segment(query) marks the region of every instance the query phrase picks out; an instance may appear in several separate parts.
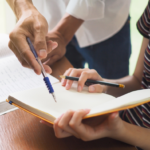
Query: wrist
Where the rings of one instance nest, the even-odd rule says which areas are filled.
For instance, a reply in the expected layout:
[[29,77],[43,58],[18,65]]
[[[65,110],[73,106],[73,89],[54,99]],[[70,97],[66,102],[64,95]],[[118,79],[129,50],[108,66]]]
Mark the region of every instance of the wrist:
[[122,138],[123,136],[124,138],[124,134],[125,135],[127,131],[126,126],[126,122],[124,121],[120,118],[120,121],[118,125],[116,125],[115,129],[112,130],[112,133],[111,131],[108,137],[111,138],[115,139],[120,141]]
[[68,43],[67,42],[64,36],[65,35],[61,35],[63,34],[59,31],[57,30],[53,30],[49,31],[47,36],[47,40],[50,39],[57,42],[58,43],[59,43],[61,39],[62,44],[66,47]]
[[66,13],[65,15],[57,25],[54,29],[56,31],[63,37],[66,44],[67,45],[74,35],[76,31],[80,26],[83,22],[83,20],[79,19],[76,18]]
[[21,16],[23,16],[25,14],[37,13],[38,12],[36,8],[34,6],[31,0],[21,0],[17,1],[15,0],[14,5],[14,12],[18,20],[19,18],[20,20]]

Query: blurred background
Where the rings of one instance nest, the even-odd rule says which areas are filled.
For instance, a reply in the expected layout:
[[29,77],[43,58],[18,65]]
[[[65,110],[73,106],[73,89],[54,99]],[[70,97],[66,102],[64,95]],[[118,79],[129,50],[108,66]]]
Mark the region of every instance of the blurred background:
[[[148,0],[131,0],[131,5],[130,10],[131,22],[130,20],[131,26],[130,25],[131,30],[131,34],[132,48],[132,54],[130,60],[130,76],[134,71],[137,60],[140,49],[141,44],[142,40],[142,37],[137,30],[136,25],[136,23],[139,18],[143,12],[148,2]],[[6,1],[7,0],[0,0],[0,33],[9,33],[11,32],[15,25],[16,19],[12,11],[8,5]]]

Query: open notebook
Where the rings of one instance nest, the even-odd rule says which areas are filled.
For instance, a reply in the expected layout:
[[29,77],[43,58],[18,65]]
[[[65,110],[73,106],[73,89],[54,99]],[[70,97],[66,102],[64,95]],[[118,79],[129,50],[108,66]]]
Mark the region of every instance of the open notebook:
[[[9,37],[7,34],[0,34],[0,115],[4,114],[13,110],[17,109],[17,107],[12,106],[8,105],[8,104],[6,101],[7,98],[10,93],[31,89],[38,87],[45,86],[42,75],[39,76],[34,73],[33,70],[22,67],[20,63],[16,57],[8,47]],[[55,78],[49,75],[49,77],[51,81],[51,83],[55,83],[59,81]]]
[[141,90],[132,92],[117,98],[114,97],[110,95],[102,93],[89,93],[86,86],[82,92],[77,92],[77,84],[73,84],[72,88],[70,90],[66,90],[65,87],[61,86],[61,83],[54,83],[53,86],[56,95],[57,103],[53,100],[52,96],[47,91],[46,87],[41,87],[16,93],[10,94],[7,101],[20,108],[46,121],[53,124],[54,120],[58,117],[63,113],[70,109],[75,110],[88,108],[92,110],[90,112],[86,117],[86,118],[100,115],[105,114],[112,112],[134,107],[150,101],[150,89]]

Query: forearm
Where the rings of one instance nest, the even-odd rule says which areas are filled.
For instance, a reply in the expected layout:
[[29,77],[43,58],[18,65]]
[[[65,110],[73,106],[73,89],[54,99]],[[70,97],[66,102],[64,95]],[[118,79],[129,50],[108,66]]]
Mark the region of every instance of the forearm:
[[117,97],[132,91],[137,90],[141,88],[141,82],[137,79],[135,75],[134,74],[131,76],[127,76],[123,78],[115,80],[111,80],[105,79],[103,80],[113,83],[124,84],[125,86],[125,88],[124,89],[120,88],[116,88],[109,86],[107,86],[105,91],[107,91],[105,92],[111,95],[113,95]]
[[33,5],[32,0],[6,0],[7,2],[10,6],[15,14],[18,20],[20,18],[25,11],[30,10],[36,10],[34,6]]
[[140,52],[138,60],[136,66],[134,73],[132,76],[128,76],[117,80],[111,80],[103,79],[106,81],[112,82],[114,83],[123,84],[125,85],[125,89],[114,88],[110,87],[106,87],[105,91],[109,94],[116,96],[118,96],[122,95],[131,91],[137,90],[141,88],[141,84],[143,72],[144,66],[143,64],[144,60],[144,56],[145,50],[147,47],[149,40],[150,39],[143,38],[143,39]]
[[63,37],[65,41],[66,46],[67,45],[74,35],[77,30],[83,22],[83,20],[79,19],[76,18],[72,16],[67,13],[64,15],[64,16],[53,30],[54,31],[58,32]]
[[112,134],[111,138],[113,138],[120,141],[136,146],[141,148],[145,150],[150,150],[150,130],[145,128],[130,124],[124,121],[123,122],[123,126],[125,126],[120,129],[121,131],[117,133],[116,131],[115,134]]

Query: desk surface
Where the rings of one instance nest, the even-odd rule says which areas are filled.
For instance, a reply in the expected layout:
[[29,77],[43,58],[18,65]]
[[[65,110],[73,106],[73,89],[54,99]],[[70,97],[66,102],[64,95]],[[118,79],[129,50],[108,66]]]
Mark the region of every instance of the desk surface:
[[[2,116],[0,116],[0,150],[136,150],[135,147],[129,145],[112,139],[106,138],[88,142],[84,142],[74,137],[64,138],[66,139],[60,139],[56,138],[54,134],[53,129],[43,124],[39,124],[39,119],[21,110],[17,110],[12,112],[11,112]],[[63,59],[56,63],[52,66],[53,70],[53,76],[58,77],[58,75],[63,74],[66,69],[73,66],[68,62],[66,58],[63,58]]]

